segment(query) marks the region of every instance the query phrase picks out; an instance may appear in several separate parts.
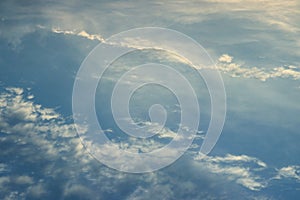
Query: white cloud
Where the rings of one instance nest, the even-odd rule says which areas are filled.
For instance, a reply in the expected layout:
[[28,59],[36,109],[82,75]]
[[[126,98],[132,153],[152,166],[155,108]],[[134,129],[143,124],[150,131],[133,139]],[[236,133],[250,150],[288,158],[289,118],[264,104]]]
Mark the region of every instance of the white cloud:
[[8,168],[6,164],[2,163],[0,163],[0,174],[8,171]]
[[[152,49],[165,51],[166,47],[165,49],[160,46],[162,45],[158,43],[160,42],[145,40],[147,39],[135,38],[125,38],[120,41],[107,42],[106,40],[99,35],[95,34],[88,34],[85,30],[79,31],[81,32],[69,30],[64,30],[56,28],[52,28],[52,32],[60,34],[80,36],[90,40],[97,40],[103,43],[105,43],[113,46],[116,45],[124,47],[132,48],[138,50],[146,50],[150,48]],[[178,55],[174,52],[170,52],[168,51],[167,53],[163,55],[164,59],[167,59],[174,62],[178,62],[190,65],[196,68],[198,67],[194,65],[190,62],[190,61],[183,57],[179,55]],[[94,75],[96,76],[92,78],[98,78],[98,75]]]
[[105,42],[104,38],[101,36],[97,34],[90,34],[83,30],[84,31],[76,31],[64,30],[57,28],[52,28],[52,32],[60,34],[69,35],[74,35],[89,39],[90,40],[96,40],[101,42]]
[[254,78],[263,81],[265,81],[272,78],[290,78],[294,80],[296,80],[300,79],[300,72],[299,67],[293,66],[292,65],[284,67],[275,67],[271,69],[267,69],[254,67],[247,68],[249,67],[244,67],[240,64],[232,62],[232,57],[226,54],[223,54],[219,59],[220,63],[217,63],[217,69],[224,73],[225,73],[232,77]]
[[44,109],[39,109],[38,111],[40,114],[41,119],[44,120],[59,119],[60,117],[61,116],[52,109],[48,108],[42,108]]
[[31,184],[33,183],[33,179],[30,177],[26,175],[24,175],[16,177],[14,181],[16,184],[23,185]]
[[[262,2],[249,0],[244,1],[240,0],[200,0],[183,1],[179,0],[171,1],[139,1],[138,3],[132,0],[124,2],[116,1],[100,2],[81,2],[77,0],[74,1],[55,2],[50,6],[46,6],[41,3],[25,6],[17,2],[5,1],[1,2],[2,14],[1,18],[5,22],[1,28],[0,36],[8,40],[16,46],[20,45],[22,38],[25,35],[33,33],[41,28],[50,29],[54,27],[58,27],[62,30],[72,30],[68,34],[76,34],[88,38],[101,41],[105,38],[113,34],[133,28],[146,26],[171,27],[175,24],[195,24],[200,26],[196,30],[207,29],[201,36],[205,40],[219,41],[221,45],[226,44],[230,39],[234,43],[238,43],[248,37],[253,37],[248,40],[256,40],[267,41],[271,48],[275,42],[280,50],[285,49],[292,54],[297,53],[296,50],[300,43],[299,38],[299,1],[295,0],[288,0],[284,2],[268,0]],[[218,24],[223,19],[230,21],[235,25],[231,28]],[[220,27],[216,30],[226,30],[223,34],[220,33],[221,37],[225,36],[228,39],[219,39],[219,34],[211,33],[216,31],[215,27]],[[244,32],[239,31],[235,34],[231,36],[231,31],[234,32],[236,26],[246,31]],[[214,23],[215,19],[217,22],[216,26],[206,27],[206,21]],[[286,33],[283,37],[277,34],[278,30]],[[22,23],[12,23],[12,25],[5,25],[14,21],[18,21]],[[32,10],[39,10],[40,12],[32,14]],[[148,10],[152,10],[152,15],[148,15]],[[283,40],[286,36],[290,40]],[[189,32],[189,26],[185,29]],[[229,35],[225,35],[229,29]],[[85,30],[83,32],[76,30]],[[178,27],[186,27],[179,25]],[[251,35],[247,34],[251,31]]]
[[91,40],[97,40],[101,42],[104,42],[105,41],[104,38],[99,35],[95,34],[88,34],[87,32],[83,31],[80,32],[76,35],[81,36],[87,38]]
[[[271,69],[267,69],[254,67],[244,67],[240,64],[232,62],[233,61],[233,57],[227,54],[223,54],[218,58],[218,62],[216,67],[220,72],[225,73],[233,77],[253,78],[258,79],[262,81],[265,81],[271,78],[290,78],[296,80],[300,79],[300,68],[295,66],[290,65],[286,67],[275,67]],[[154,48],[159,45],[150,41],[140,40],[129,38],[125,38],[122,42],[118,43],[110,43],[110,45],[118,45],[126,47],[138,49],[140,50],[147,49],[146,46],[153,46]],[[189,65],[196,69],[200,69],[204,67],[195,65],[188,60],[172,52],[166,52],[164,59],[165,58],[172,62],[178,62]],[[53,32],[66,34],[79,35],[78,33],[71,31],[65,31],[53,29]],[[96,36],[94,35],[90,35],[85,38],[89,39],[94,40]],[[209,68],[215,69],[215,66],[205,66]],[[156,50],[165,50],[158,46]],[[100,42],[105,42],[105,40],[101,38]]]
[[[296,19],[294,17],[299,15],[299,2],[296,0],[289,0],[284,3],[277,1],[267,0],[262,2],[255,0],[209,0],[200,1],[194,0],[188,2],[178,0],[180,1],[168,1],[168,3],[163,4],[164,8],[168,9],[167,13],[165,17],[170,17],[174,20],[181,23],[188,23],[188,24],[200,22],[211,17],[208,17],[216,14],[220,15],[225,13],[233,18],[237,18],[248,19],[257,22],[263,23],[270,27],[274,26],[279,29],[290,32],[295,32],[299,31],[299,26]],[[176,18],[174,16],[182,16]]]
[[151,188],[147,189],[144,188],[140,186],[134,191],[133,192],[130,196],[125,199],[129,200],[134,200],[153,199],[159,199],[163,197],[165,199],[171,199],[174,195],[174,191],[167,185],[151,185]]
[[[22,145],[23,144],[37,145],[39,149],[47,154],[47,156],[54,157],[61,151],[65,151],[71,148],[66,146],[65,147],[57,148],[56,144],[44,138],[47,137],[52,139],[63,138],[67,138],[76,137],[76,133],[72,124],[66,124],[64,119],[56,112],[52,109],[44,108],[40,105],[34,103],[25,96],[27,96],[21,88],[8,88],[7,92],[0,94],[0,122],[1,132],[7,134],[11,134],[10,139],[14,141],[14,143]],[[35,160],[34,156],[30,159]]]
[[295,69],[299,69],[297,67],[293,66],[288,66],[287,68],[285,67],[278,67],[274,68],[272,72],[270,73],[270,77],[275,78],[273,77],[290,78],[296,79],[294,80],[300,79],[300,71]]
[[[267,167],[267,164],[256,158],[245,155],[237,155],[227,154],[226,156],[222,157],[212,157],[208,160],[212,161],[210,162],[221,163],[219,162],[230,163],[247,162],[251,162],[255,163],[259,166],[265,168]],[[201,157],[202,156],[198,156],[199,160]]]
[[34,95],[28,95],[27,98],[29,99],[33,99],[34,97]]
[[99,199],[99,197],[92,196],[92,191],[90,189],[83,185],[77,184],[69,184],[71,185],[67,185],[64,190],[64,194],[65,198],[73,198],[75,197],[81,199]]
[[[240,156],[228,154],[223,157],[218,156],[214,157],[200,155],[193,158],[201,163],[209,171],[213,173],[227,176],[228,179],[234,181],[239,184],[251,190],[258,191],[267,186],[267,180],[255,173],[258,171],[265,170],[268,166],[263,162],[256,158],[243,155],[238,155]],[[257,166],[252,166],[254,164]]]
[[221,62],[230,63],[232,62],[233,58],[234,57],[232,57],[227,54],[222,54],[224,55],[220,56],[218,60]]
[[[187,193],[198,199],[211,197],[212,198],[220,197],[212,193],[208,192],[199,191],[199,182],[203,182],[203,179],[195,177],[193,172],[189,172],[190,162],[185,162],[184,172],[178,173],[182,168],[174,167],[167,168],[159,172],[136,176],[115,171],[101,165],[86,153],[84,148],[77,137],[73,125],[66,122],[56,111],[36,104],[27,98],[27,91],[17,92],[22,90],[17,89],[10,89],[0,95],[1,108],[0,113],[0,126],[2,134],[0,144],[9,144],[6,148],[1,150],[0,155],[8,156],[11,162],[0,164],[0,185],[1,187],[0,194],[7,198],[20,199],[28,197],[41,198],[51,195],[49,188],[57,187],[61,192],[61,198],[66,198],[74,196],[87,197],[85,196],[94,197],[94,194],[116,194],[122,188],[129,183],[137,183],[130,186],[133,190],[126,194],[128,199],[139,199],[142,197],[158,197],[163,195],[167,198],[182,197]],[[224,156],[206,157],[196,157],[194,161],[211,173],[226,177],[226,183],[234,182],[243,186],[251,190],[259,190],[267,186],[267,181],[258,174],[268,168],[267,164],[256,158],[245,155],[233,155],[229,154]],[[7,108],[17,113],[17,109],[12,109],[9,107],[16,107],[8,102],[22,102],[21,106],[29,107],[32,112],[37,113],[35,122],[28,121],[25,115],[23,119],[19,118],[16,124],[11,124],[15,115],[5,115]],[[290,166],[277,171],[281,178],[289,178],[293,177],[299,180],[298,170],[298,166]],[[152,144],[140,141],[135,144],[135,148],[149,148]],[[38,170],[32,171],[32,166],[40,162]],[[19,167],[23,168],[21,169],[22,174],[15,175],[21,171],[14,171]],[[23,186],[16,190],[13,186],[17,185]],[[51,116],[56,116],[55,118],[48,119],[49,111]],[[119,155],[113,155],[114,152],[110,151],[114,159]],[[97,190],[91,190],[90,187],[97,187]],[[183,173],[192,173],[183,176]],[[82,184],[82,179],[86,184]],[[186,177],[191,177],[187,180],[186,181]],[[80,180],[76,179],[80,176]],[[150,149],[143,149],[147,151]]]
[[[50,195],[47,191],[48,184],[51,179],[46,181],[38,178],[52,177],[54,180],[62,176],[67,176],[66,183],[72,178],[72,175],[68,175],[69,171],[59,167],[55,169],[56,161],[62,163],[66,162],[72,165],[81,166],[94,160],[85,151],[77,137],[73,124],[67,123],[63,117],[54,110],[49,108],[45,108],[40,105],[34,103],[32,99],[28,99],[28,91],[18,88],[7,88],[6,91],[0,94],[0,129],[2,134],[0,141],[1,145],[8,144],[10,145],[4,149],[1,149],[1,156],[9,157],[10,162],[0,164],[0,187],[1,185],[0,195],[6,198],[20,199],[27,197],[41,198],[45,195]],[[65,190],[65,195],[71,195],[73,190],[69,188]],[[37,163],[41,163],[37,171],[34,166]],[[14,189],[15,185],[20,185],[22,189]],[[83,190],[79,190],[77,194],[83,192]],[[16,169],[21,166],[21,170]],[[81,170],[80,166],[77,170]],[[21,173],[21,175],[15,175]]]
[[[13,118],[17,120],[22,119],[22,120],[31,121],[35,121],[37,117],[36,107],[31,103],[33,102],[23,101],[22,96],[23,90],[19,88],[8,88],[7,90],[11,93],[1,94],[0,95],[0,99],[1,115],[6,117]],[[4,121],[2,121],[2,123],[7,123]],[[14,98],[10,97],[14,96]]]
[[5,185],[9,182],[10,182],[10,178],[7,176],[4,176],[0,177],[0,185],[2,189],[4,186]]
[[42,184],[44,183],[37,183],[37,184],[32,186],[28,188],[26,192],[32,197],[36,198],[41,199],[47,192],[44,185]]
[[18,88],[10,87],[5,90],[7,90],[18,95],[19,95],[23,94],[24,90],[22,88]]
[[300,181],[300,166],[297,166],[294,165],[290,166],[284,167],[278,170],[278,174],[275,178],[275,179],[288,178],[292,178],[298,180],[296,181]]

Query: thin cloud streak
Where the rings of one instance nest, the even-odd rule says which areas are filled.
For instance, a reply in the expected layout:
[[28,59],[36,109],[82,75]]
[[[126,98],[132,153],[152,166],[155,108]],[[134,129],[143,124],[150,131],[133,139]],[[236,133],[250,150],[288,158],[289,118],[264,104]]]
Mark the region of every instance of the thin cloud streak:
[[[261,81],[265,81],[269,79],[276,78],[289,78],[295,80],[300,79],[300,67],[295,67],[297,66],[290,65],[286,67],[281,67],[283,66],[273,68],[268,70],[263,68],[253,67],[244,67],[240,64],[233,62],[233,57],[227,54],[223,54],[218,58],[218,62],[216,63],[216,67],[209,67],[212,69],[217,69],[221,72],[227,74],[232,77],[236,77],[251,78],[257,79]],[[124,42],[118,44],[114,43],[107,43],[104,38],[100,35],[94,34],[90,34],[85,31],[78,31],[62,30],[57,28],[53,28],[52,32],[60,34],[69,35],[73,35],[85,38],[91,40],[96,40],[100,42],[112,45],[118,45],[133,48],[140,50],[144,49],[142,46],[138,45],[138,41],[133,42],[132,40],[128,39],[124,40]],[[190,65],[195,68],[201,70],[203,67],[196,66],[194,65],[186,59],[175,54],[169,53],[167,59],[173,62],[178,62]],[[151,42],[149,41],[142,41],[145,42]],[[160,50],[164,49],[158,48]]]

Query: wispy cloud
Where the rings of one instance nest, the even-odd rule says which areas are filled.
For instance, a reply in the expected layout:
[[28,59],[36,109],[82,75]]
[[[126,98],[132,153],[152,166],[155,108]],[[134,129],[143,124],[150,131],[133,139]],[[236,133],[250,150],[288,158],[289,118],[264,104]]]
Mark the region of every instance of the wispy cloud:
[[[216,67],[210,67],[213,69],[217,69],[221,72],[227,74],[232,77],[236,77],[251,78],[258,79],[262,81],[265,81],[269,79],[280,78],[290,78],[296,80],[300,79],[300,67],[294,66],[292,65],[276,67],[269,69],[254,67],[245,67],[241,64],[233,62],[234,58],[227,54],[223,54],[218,58],[218,62],[216,63]],[[139,50],[148,49],[144,46],[153,46],[154,50],[156,46],[160,46],[152,41],[139,40],[131,38],[126,38],[119,43],[107,43],[100,35],[89,34],[84,31],[77,32],[73,31],[56,29],[51,30],[56,33],[60,33],[68,35],[75,35],[79,36],[84,37],[91,40],[97,40],[101,42],[106,43],[110,45],[118,45],[130,48],[134,48]],[[189,65],[197,69],[201,69],[204,67],[195,65],[185,58],[171,52],[167,52],[165,58],[173,62],[178,62]],[[157,50],[165,50],[161,47],[157,47]],[[209,68],[210,66],[206,67]]]
[[[131,28],[147,26],[172,27],[173,24],[187,24],[196,25],[196,30],[206,30],[200,35],[203,40],[214,42],[217,41],[222,45],[227,44],[229,40],[236,44],[249,37],[249,39],[268,43],[268,47],[279,46],[279,53],[287,51],[292,54],[298,53],[296,51],[299,47],[299,2],[296,0],[289,0],[284,2],[267,0],[262,2],[248,0],[244,1],[238,0],[200,0],[182,1],[178,0],[174,1],[139,1],[139,3],[132,1],[123,2],[117,1],[81,2],[77,0],[75,1],[53,2],[49,7],[41,3],[24,5],[18,2],[4,1],[1,2],[1,19],[4,23],[0,24],[1,28],[0,37],[5,38],[16,46],[20,44],[24,35],[27,35],[39,30],[38,25],[42,24],[47,28],[58,27],[62,30],[86,30],[80,36],[100,41],[105,37]],[[235,26],[227,27],[221,24],[223,19],[231,22]],[[275,51],[268,48],[271,54],[278,54],[277,49]],[[208,23],[216,23],[216,26],[206,26]],[[225,33],[215,34],[216,30],[221,32],[226,29]],[[152,10],[152,15],[147,15],[148,10]],[[278,34],[278,31],[282,31],[284,35]],[[33,9],[40,12],[32,12]],[[236,28],[242,31],[235,31]],[[111,13],[106,11],[111,9]],[[189,32],[189,26],[186,31]],[[287,41],[283,38],[289,38]],[[21,23],[13,23],[17,21]],[[226,40],[221,38],[226,37]],[[82,31],[76,32],[78,34]]]
[[264,170],[267,168],[267,164],[260,160],[256,158],[243,155],[234,155],[228,154],[223,157],[218,156],[214,157],[208,156],[204,156],[200,155],[195,157],[195,160],[199,161],[209,171],[213,173],[222,175],[227,176],[228,180],[232,180],[241,185],[251,190],[258,191],[267,186],[267,180],[255,173],[258,171]]
[[[247,1],[239,0],[210,0],[198,1],[194,0],[189,2],[181,1],[174,1],[163,4],[164,8],[168,8],[168,14],[170,14],[165,17],[170,17],[174,16],[174,20],[180,23],[189,23],[187,24],[196,23],[205,20],[209,19],[211,15],[217,14],[220,15],[223,13],[227,13],[233,18],[242,18],[247,19],[266,24],[270,27],[275,26],[276,28],[284,30],[290,32],[294,32],[299,31],[299,26],[297,25],[297,21],[293,16],[299,16],[299,2],[295,0],[289,0],[284,3],[277,1],[268,0],[263,2],[259,1],[245,0]],[[175,16],[181,16],[176,19]]]
[[226,54],[220,56],[218,60],[217,67],[220,71],[227,74],[232,77],[254,78],[263,81],[274,78],[290,78],[296,80],[300,79],[300,67],[298,67],[291,65],[287,66],[275,67],[271,69],[267,69],[254,67],[244,67],[240,64],[233,62],[233,57]]
[[57,28],[52,28],[52,32],[66,35],[74,35],[89,39],[90,40],[96,40],[102,42],[106,41],[104,39],[101,35],[95,34],[90,34],[83,30],[84,31],[76,31],[64,30]]

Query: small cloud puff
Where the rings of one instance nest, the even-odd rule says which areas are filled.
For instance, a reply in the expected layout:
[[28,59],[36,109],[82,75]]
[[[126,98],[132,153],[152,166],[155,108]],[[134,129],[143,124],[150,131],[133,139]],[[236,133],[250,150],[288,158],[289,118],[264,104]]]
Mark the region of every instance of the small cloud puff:
[[300,181],[300,166],[297,166],[294,165],[290,166],[284,167],[278,170],[278,174],[275,178],[275,179],[288,178],[292,178],[298,180],[296,181]]
[[221,62],[227,63],[231,63],[233,59],[233,57],[232,57],[227,54],[222,54],[224,55],[220,56],[218,60]]

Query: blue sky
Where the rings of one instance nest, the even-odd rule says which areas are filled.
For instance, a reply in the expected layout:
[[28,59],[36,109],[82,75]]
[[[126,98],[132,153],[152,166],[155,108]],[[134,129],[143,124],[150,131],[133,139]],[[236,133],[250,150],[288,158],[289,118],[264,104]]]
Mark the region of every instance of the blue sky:
[[[281,1],[235,0],[150,1],[17,1],[1,1],[0,6],[0,137],[0,199],[157,199],[299,199],[300,177],[299,141],[300,87],[300,3],[296,0]],[[156,172],[145,174],[129,174],[116,171],[101,164],[88,154],[83,147],[74,128],[72,118],[72,90],[77,70],[84,59],[97,44],[104,43],[112,35],[129,29],[149,26],[168,28],[184,33],[198,42],[208,51],[223,77],[227,98],[227,117],[221,137],[214,149],[203,161],[197,153],[201,134],[194,144],[195,149],[191,148],[185,155],[169,167]],[[121,60],[112,67],[129,65],[134,57],[137,63],[147,61],[157,61],[175,66],[180,69],[188,66],[179,59],[163,53],[147,53],[142,59],[138,52],[127,59]],[[205,97],[207,93],[203,80],[192,77],[193,71],[187,71],[204,107],[200,125],[205,134],[209,117],[209,99]],[[156,147],[162,144],[151,142],[136,147],[148,151],[150,145]],[[172,127],[164,131],[168,140],[172,135]],[[101,98],[101,90],[97,97]]]

